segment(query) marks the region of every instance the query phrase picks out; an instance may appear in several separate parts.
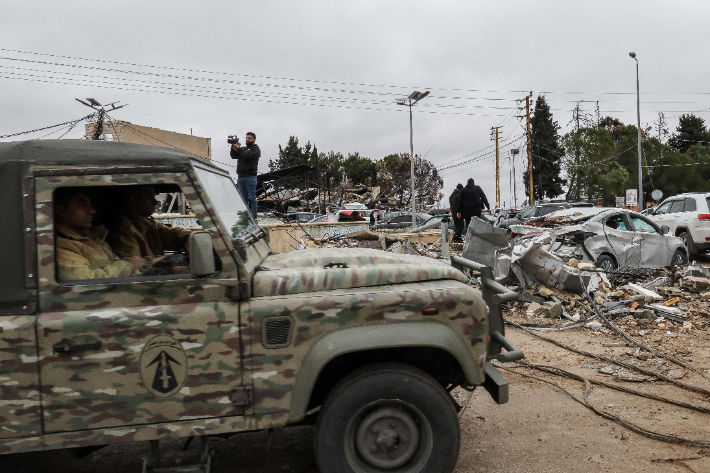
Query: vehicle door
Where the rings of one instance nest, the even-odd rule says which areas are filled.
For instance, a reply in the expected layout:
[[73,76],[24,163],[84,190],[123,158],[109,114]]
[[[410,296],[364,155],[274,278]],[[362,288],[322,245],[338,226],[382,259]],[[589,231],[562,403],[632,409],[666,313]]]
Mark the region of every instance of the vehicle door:
[[659,226],[667,226],[671,229],[671,234],[674,234],[677,223],[676,219],[677,217],[677,212],[682,210],[684,206],[684,200],[669,200],[667,201],[657,208],[652,220]]
[[660,228],[643,216],[636,214],[629,214],[633,228],[641,240],[641,256],[640,267],[645,268],[653,268],[666,266],[670,264],[672,259],[672,254],[667,237],[661,233]]
[[[120,200],[121,192],[135,185],[171,186],[183,193],[200,226],[211,234],[220,279],[238,278],[238,269],[209,205],[197,191],[199,183],[193,171],[157,168],[154,172],[142,166],[140,174],[125,170],[93,175],[59,175],[53,170],[35,170],[37,253],[39,264],[39,314],[37,330],[45,434],[161,423],[242,415],[245,407],[232,405],[229,390],[242,385],[242,375],[238,304],[231,301],[225,287],[194,278],[185,267],[147,266],[129,276],[100,279],[63,280],[58,270],[66,275],[66,260],[56,255],[57,240],[64,246],[66,238],[60,238],[54,221],[56,192],[58,188],[81,186],[81,190],[91,197],[96,211],[108,223],[111,216],[98,204]],[[170,424],[171,430],[179,429],[179,424]]]
[[614,253],[619,268],[623,266],[634,268],[639,268],[641,257],[641,239],[632,229],[624,213],[618,213],[607,217],[604,221],[604,231],[608,242]]

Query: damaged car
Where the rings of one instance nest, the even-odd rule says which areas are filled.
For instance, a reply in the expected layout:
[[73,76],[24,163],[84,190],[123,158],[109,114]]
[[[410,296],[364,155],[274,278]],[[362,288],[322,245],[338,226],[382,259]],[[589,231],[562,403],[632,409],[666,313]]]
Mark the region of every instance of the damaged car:
[[[668,234],[669,230],[667,226],[659,226],[648,218],[634,211],[616,208],[588,208],[586,209],[575,209],[549,214],[544,221],[557,227],[552,232],[556,240],[549,249],[564,260],[574,258],[580,261],[590,260],[599,268],[605,271],[612,271],[620,267],[649,268],[686,265],[688,260],[687,249],[681,239]],[[514,227],[520,232],[522,227]],[[542,229],[536,228],[537,233]]]
[[539,283],[574,292],[581,291],[577,267],[580,262],[590,262],[605,272],[612,272],[619,268],[651,268],[686,265],[688,260],[687,250],[681,239],[668,234],[669,229],[665,226],[660,227],[643,215],[629,210],[616,208],[577,208],[558,211],[523,225],[514,225],[510,229],[492,228],[482,221],[472,220],[463,256],[482,264],[493,264],[496,277],[499,281],[517,282],[526,287],[533,283]]

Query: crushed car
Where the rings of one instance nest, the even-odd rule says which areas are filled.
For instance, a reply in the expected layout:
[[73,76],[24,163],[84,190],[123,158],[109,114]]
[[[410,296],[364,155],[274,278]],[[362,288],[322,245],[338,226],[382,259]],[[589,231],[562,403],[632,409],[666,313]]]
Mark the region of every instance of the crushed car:
[[463,256],[479,263],[492,265],[496,279],[511,283],[519,282],[524,288],[535,282],[574,292],[582,291],[576,268],[582,263],[595,266],[605,272],[611,272],[621,268],[651,268],[686,265],[688,260],[687,249],[681,239],[668,234],[668,226],[660,227],[645,216],[629,210],[616,208],[573,208],[559,211],[528,222],[524,225],[513,225],[509,230],[493,227],[480,220],[472,220],[464,250]]

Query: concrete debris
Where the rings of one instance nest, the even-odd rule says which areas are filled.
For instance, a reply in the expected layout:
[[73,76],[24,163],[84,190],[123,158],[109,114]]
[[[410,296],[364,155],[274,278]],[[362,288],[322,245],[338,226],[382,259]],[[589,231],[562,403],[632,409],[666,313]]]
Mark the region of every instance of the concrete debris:
[[682,285],[683,289],[691,292],[698,293],[705,292],[710,290],[710,278],[691,276],[682,278]]
[[631,283],[627,286],[642,296],[649,297],[655,300],[662,300],[663,297],[657,293],[648,289],[646,289],[634,283]]

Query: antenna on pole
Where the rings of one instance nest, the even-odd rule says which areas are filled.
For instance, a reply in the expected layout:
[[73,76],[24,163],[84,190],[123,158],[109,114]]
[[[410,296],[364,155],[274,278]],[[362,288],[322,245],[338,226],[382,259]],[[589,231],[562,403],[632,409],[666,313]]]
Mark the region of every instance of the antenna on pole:
[[97,117],[96,128],[91,138],[93,140],[106,140],[106,137],[104,129],[106,112],[106,107],[110,107],[108,111],[116,110],[125,107],[127,104],[116,106],[120,102],[118,101],[110,103],[105,106],[93,98],[88,98],[84,101],[78,98],[74,99],[84,105],[97,111]]

